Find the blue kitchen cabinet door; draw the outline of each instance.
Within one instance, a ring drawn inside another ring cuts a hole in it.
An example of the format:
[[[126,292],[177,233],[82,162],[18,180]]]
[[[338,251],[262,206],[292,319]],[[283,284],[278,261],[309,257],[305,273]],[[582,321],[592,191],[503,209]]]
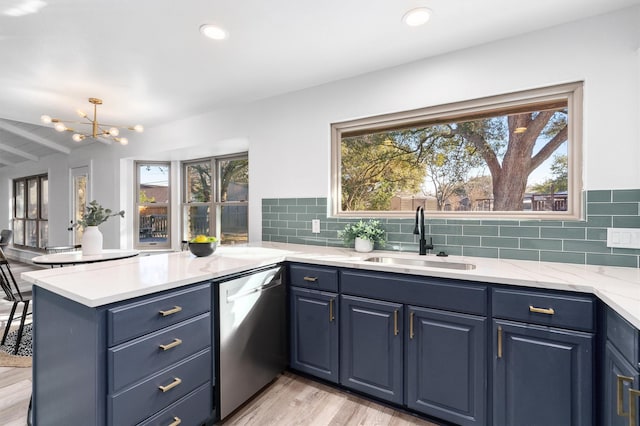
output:
[[[493,320],[493,425],[498,426],[525,425],[532,426],[589,426],[593,424],[594,415],[593,382],[593,358],[594,334],[508,321]]]
[[[630,400],[629,389],[640,389],[640,375],[638,369],[628,362],[618,350],[613,346],[611,342],[606,343],[604,362],[604,377],[603,381],[604,391],[604,402],[603,406],[604,424],[610,426],[627,426],[631,425],[635,426],[640,425],[640,417],[637,411],[634,421],[630,423],[629,414],[630,416],[629,404]],[[640,402],[636,398],[636,406]]]
[[[383,400],[398,404],[403,404],[403,329],[402,325],[403,309],[402,304],[351,296],[341,295],[341,302],[340,383],[344,386]]]
[[[339,383],[338,366],[339,359],[338,344],[339,328],[338,323],[339,315],[337,294],[295,287],[290,287],[290,294],[290,366],[294,369],[335,383]]]
[[[407,335],[407,406],[417,411],[461,425],[486,425],[487,384],[486,375],[486,318],[473,315],[409,306],[407,317],[408,326]]]

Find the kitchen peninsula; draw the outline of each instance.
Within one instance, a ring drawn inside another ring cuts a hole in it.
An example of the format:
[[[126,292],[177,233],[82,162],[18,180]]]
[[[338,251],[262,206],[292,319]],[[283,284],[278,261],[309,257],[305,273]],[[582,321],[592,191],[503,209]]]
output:
[[[144,397],[122,396],[149,375],[141,365],[129,365],[136,352],[127,352],[141,336],[160,336],[167,329],[181,328],[203,334],[203,341],[190,348],[189,355],[164,368],[187,371],[179,384],[176,380],[159,385],[161,396],[171,394],[171,390],[183,387],[186,393],[179,399],[185,404],[213,409],[212,396],[215,392],[215,348],[211,349],[216,325],[212,323],[211,284],[225,277],[285,262],[300,271],[340,273],[344,286],[342,300],[361,301],[369,281],[372,292],[382,289],[385,279],[411,290],[422,281],[446,290],[459,288],[482,296],[473,303],[479,306],[476,313],[485,324],[492,310],[483,307],[494,299],[493,316],[498,316],[497,300],[507,309],[509,300],[516,303],[524,296],[546,297],[570,292],[564,303],[593,301],[593,324],[578,323],[575,335],[594,335],[607,331],[597,321],[595,296],[622,321],[626,321],[637,330],[640,326],[640,273],[639,269],[491,259],[428,256],[429,260],[440,262],[463,262],[475,265],[475,269],[464,270],[369,262],[365,259],[375,256],[418,258],[418,254],[379,251],[366,255],[348,249],[268,243],[247,247],[221,247],[211,256],[197,259],[187,252],[138,257],[105,264],[95,264],[25,273],[22,277],[35,285],[34,414],[49,419],[42,424],[55,423],[50,417],[54,411],[64,421],[77,418],[90,419],[95,425],[118,424],[137,409],[121,401],[138,401]],[[177,321],[161,329],[137,322],[139,308],[151,305]],[[487,424],[492,411],[497,420],[499,410],[494,399],[492,408],[485,403],[479,412],[454,421],[460,424]],[[408,321],[412,306],[394,304],[389,317],[396,320],[396,334],[402,335],[409,327],[402,327],[402,313],[406,309]],[[152,423],[156,416],[178,403],[168,400],[157,406],[150,406],[143,420]],[[607,411],[606,407],[598,408],[590,392],[582,410],[587,416]],[[207,377],[194,377],[191,385],[183,384],[193,368],[201,372],[211,371]],[[190,313],[168,313],[183,301],[194,310]],[[482,342],[492,346],[491,327],[483,325]],[[496,317],[500,332],[513,322]],[[79,334],[92,337],[91,341],[76,342],[73,338]],[[169,352],[180,342],[169,340]],[[594,357],[593,369],[604,369]],[[425,410],[414,410],[436,417],[443,417]],[[379,398],[376,394],[360,389],[355,390]],[[369,297],[377,301],[383,297],[372,293]],[[291,286],[296,285],[294,274],[290,272]],[[595,372],[587,382],[597,383]],[[61,413],[60,406],[75,408]],[[485,289],[478,294],[473,286]],[[334,318],[340,313],[336,304]],[[543,296],[533,294],[544,289]],[[483,366],[492,366],[491,358]],[[335,295],[340,291],[336,281]],[[461,316],[468,316],[464,307]],[[638,351],[637,339],[633,350]],[[562,319],[562,311],[555,316]],[[599,422],[589,418],[593,425]]]

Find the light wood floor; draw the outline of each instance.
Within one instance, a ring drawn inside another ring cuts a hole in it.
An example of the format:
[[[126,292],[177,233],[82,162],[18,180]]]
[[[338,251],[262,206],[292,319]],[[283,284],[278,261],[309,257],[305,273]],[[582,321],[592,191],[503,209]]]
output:
[[[229,426],[305,425],[321,426],[330,425],[372,425],[407,426],[411,425],[432,426],[436,425],[413,416],[339,390],[334,388],[296,375],[285,371],[278,379],[220,425]]]

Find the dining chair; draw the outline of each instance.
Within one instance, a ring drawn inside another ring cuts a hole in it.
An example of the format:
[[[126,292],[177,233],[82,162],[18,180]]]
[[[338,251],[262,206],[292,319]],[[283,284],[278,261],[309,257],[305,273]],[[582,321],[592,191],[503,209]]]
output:
[[[3,229],[0,233],[0,248],[8,246],[11,240],[12,236],[12,231],[8,229]]]
[[[13,303],[12,309],[8,318],[0,345],[4,345],[13,321],[19,319],[14,317],[18,306],[21,302],[23,305],[22,313],[19,317],[20,321],[14,350],[14,354],[18,353],[19,346],[23,335],[26,317],[29,315],[28,311],[30,303],[32,299],[32,291],[21,291],[18,286],[14,276],[10,268],[9,262],[1,248],[0,250],[0,285],[5,294],[5,299]]]

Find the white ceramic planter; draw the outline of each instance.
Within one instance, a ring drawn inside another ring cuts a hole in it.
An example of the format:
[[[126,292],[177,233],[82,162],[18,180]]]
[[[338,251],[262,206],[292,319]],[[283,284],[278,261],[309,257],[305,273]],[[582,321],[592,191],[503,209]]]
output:
[[[358,252],[370,252],[373,250],[374,246],[374,242],[371,241],[366,239],[356,238],[355,239],[355,250]]]
[[[103,240],[103,236],[101,232],[97,226],[86,226],[84,230],[82,238],[82,256],[91,255],[97,255],[102,253]]]

